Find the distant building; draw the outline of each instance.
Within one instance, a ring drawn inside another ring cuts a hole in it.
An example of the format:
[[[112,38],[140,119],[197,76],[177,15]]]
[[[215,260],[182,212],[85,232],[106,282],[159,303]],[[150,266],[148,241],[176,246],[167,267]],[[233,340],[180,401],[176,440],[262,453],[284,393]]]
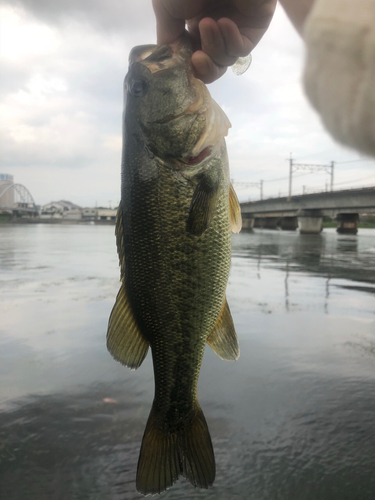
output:
[[[14,185],[13,176],[8,174],[0,174],[0,209],[3,207],[11,208],[15,206],[14,189],[8,187]]]
[[[115,209],[102,208],[98,208],[97,211],[97,220],[106,221],[115,221],[116,219],[117,210]]]
[[[95,221],[97,217],[97,209],[95,208],[91,208],[87,207],[82,210],[82,219],[88,221]]]
[[[63,213],[63,219],[66,220],[81,220],[82,218],[82,209],[77,209],[73,208]]]
[[[43,206],[41,210],[41,218],[65,218],[66,213],[72,210],[75,211],[82,211],[81,207],[70,202],[65,200],[61,200],[56,202],[51,202]]]
[[[57,219],[87,222],[114,222],[116,219],[117,209],[112,209],[101,207],[97,208],[85,207],[87,208],[82,208],[66,200],[59,200],[61,201],[51,202],[43,206],[42,205],[40,217],[43,219]]]

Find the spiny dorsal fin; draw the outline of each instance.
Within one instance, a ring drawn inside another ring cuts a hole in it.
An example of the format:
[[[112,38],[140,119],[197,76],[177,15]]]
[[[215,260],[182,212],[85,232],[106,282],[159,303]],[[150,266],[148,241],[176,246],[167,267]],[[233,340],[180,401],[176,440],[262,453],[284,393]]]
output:
[[[216,211],[218,199],[218,184],[211,179],[203,177],[196,187],[192,199],[189,211],[189,214],[186,228],[189,233],[196,236],[201,236],[208,227]]]
[[[229,195],[230,212],[231,222],[231,229],[233,233],[240,233],[242,226],[242,222],[241,211],[238,199],[232,184],[230,184]]]
[[[107,348],[111,355],[118,361],[132,369],[137,369],[141,364],[146,356],[148,351],[149,343],[143,337],[139,329],[126,293],[125,284],[122,285],[116,299],[116,302],[112,310],[109,320],[107,335]]]
[[[119,258],[119,263],[121,271],[120,270],[121,281],[124,281],[125,273],[125,259],[123,227],[123,219],[122,206],[120,202],[116,216],[116,225],[115,230],[117,250]]]
[[[218,319],[212,331],[207,339],[207,343],[220,358],[228,361],[237,360],[240,354],[238,341],[229,307],[225,298],[223,307]]]

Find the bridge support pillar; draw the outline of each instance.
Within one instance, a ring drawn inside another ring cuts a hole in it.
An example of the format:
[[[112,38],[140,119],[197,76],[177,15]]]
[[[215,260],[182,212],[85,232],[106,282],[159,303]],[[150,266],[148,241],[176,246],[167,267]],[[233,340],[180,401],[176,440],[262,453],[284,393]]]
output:
[[[280,217],[265,217],[263,220],[263,228],[270,229],[277,229],[278,224],[280,220]]]
[[[301,210],[298,214],[298,225],[300,233],[303,234],[320,233],[322,230],[322,224],[323,216],[320,210]]]
[[[297,217],[283,217],[281,221],[281,229],[284,230],[288,230],[295,231],[297,228],[298,224]]]
[[[337,222],[337,232],[341,234],[357,234],[358,230],[358,226],[359,214],[357,213],[349,213],[347,214],[338,214],[336,218]]]
[[[242,229],[247,229],[252,230],[254,226],[255,219],[249,214],[242,214]],[[248,218],[247,215],[250,215]]]

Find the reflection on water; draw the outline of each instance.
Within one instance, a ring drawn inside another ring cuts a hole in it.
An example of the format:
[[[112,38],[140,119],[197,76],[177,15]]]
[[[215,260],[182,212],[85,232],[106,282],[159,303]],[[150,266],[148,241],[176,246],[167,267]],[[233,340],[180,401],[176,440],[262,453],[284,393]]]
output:
[[[330,295],[337,296],[337,288],[360,291],[375,294],[375,236],[369,230],[363,234],[358,236],[338,235],[331,230],[324,233],[313,235],[302,235],[292,232],[270,231],[260,231],[241,234],[233,237],[233,266],[236,266],[236,258],[256,260],[257,279],[261,280],[261,269],[266,272],[265,281],[271,276],[274,282],[276,274],[270,275],[267,270],[274,269],[284,273],[284,298],[285,308],[289,311],[291,294],[299,301],[303,301],[307,294],[313,294],[314,298],[307,300],[305,306],[311,306],[317,302],[316,285],[321,284],[324,278],[324,294],[318,294],[325,299],[323,303],[327,314]],[[293,293],[294,284],[299,284],[304,294]],[[373,311],[373,303],[370,299],[368,312],[372,317]],[[253,283],[256,288],[263,287],[258,283]],[[307,290],[303,289],[304,285],[308,285]],[[314,279],[305,280],[309,277]]]
[[[206,491],[195,490],[183,479],[162,496],[173,499],[334,500],[375,499],[375,444],[373,419],[375,407],[375,231],[361,229],[357,236],[337,235],[333,230],[317,235],[302,235],[292,232],[258,230],[234,236],[232,267],[227,295],[240,341],[241,356],[237,363],[224,363],[207,347],[199,384],[199,398],[210,428],[217,462],[217,478],[213,488]],[[44,226],[0,226],[0,377],[0,497],[8,500],[87,499],[91,500],[140,498],[135,489],[135,474],[139,448],[153,395],[153,379],[150,355],[137,372],[132,372],[114,362],[105,349],[104,340],[107,321],[118,287],[118,267],[112,227]]]

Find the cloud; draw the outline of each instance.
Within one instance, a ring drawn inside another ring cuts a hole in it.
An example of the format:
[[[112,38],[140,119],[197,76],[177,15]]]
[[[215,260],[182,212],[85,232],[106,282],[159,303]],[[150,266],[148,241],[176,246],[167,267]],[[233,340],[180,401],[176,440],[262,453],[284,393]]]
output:
[[[116,203],[119,197],[121,145],[122,85],[127,68],[128,52],[136,45],[155,42],[155,23],[150,1],[103,0],[42,0],[0,0],[2,22],[1,39],[3,77],[0,95],[2,172],[14,174],[15,181],[27,185],[38,203],[46,203],[54,199],[67,199],[82,205]],[[253,53],[253,64],[242,77],[234,76],[229,70],[223,78],[209,87],[213,97],[226,111],[233,125],[227,141],[231,167],[231,176],[240,181],[255,182],[265,179],[265,193],[271,194],[284,187],[271,179],[288,176],[288,157],[290,152],[299,157],[324,152],[312,159],[321,162],[357,159],[358,155],[336,144],[324,130],[317,115],[308,104],[300,84],[304,53],[303,43],[290,24],[282,10],[278,8],[270,29]],[[337,169],[337,182],[347,182],[356,175],[352,164]],[[361,165],[363,177],[374,171],[370,163]],[[242,200],[257,194],[256,189],[239,193]],[[296,180],[296,189],[309,179]]]
[[[107,144],[114,136],[121,137],[122,81],[128,64],[118,41],[113,45],[113,38],[107,39],[92,28],[85,26],[78,30],[76,26],[67,25],[61,30],[49,27],[45,30],[38,28],[43,26],[35,18],[30,19],[22,12],[11,9],[2,13],[6,20],[10,20],[11,32],[3,34],[6,48],[15,39],[21,39],[25,33],[40,33],[46,47],[40,51],[41,44],[34,39],[32,52],[25,42],[16,49],[5,50],[4,64],[7,70],[1,105],[2,113],[1,132],[2,170],[20,166],[36,169],[42,166],[78,169],[95,164],[107,154],[107,149],[113,152],[113,143],[109,149]],[[118,169],[120,152],[116,150],[117,167]]]
[[[24,10],[27,14],[32,16],[46,25],[63,26],[74,22],[83,25],[90,25],[93,29],[108,32],[119,32],[117,33],[146,31],[153,34],[153,39],[155,30],[153,13],[150,0],[139,0],[135,1],[119,0],[52,0],[0,0],[0,5],[4,5]]]

